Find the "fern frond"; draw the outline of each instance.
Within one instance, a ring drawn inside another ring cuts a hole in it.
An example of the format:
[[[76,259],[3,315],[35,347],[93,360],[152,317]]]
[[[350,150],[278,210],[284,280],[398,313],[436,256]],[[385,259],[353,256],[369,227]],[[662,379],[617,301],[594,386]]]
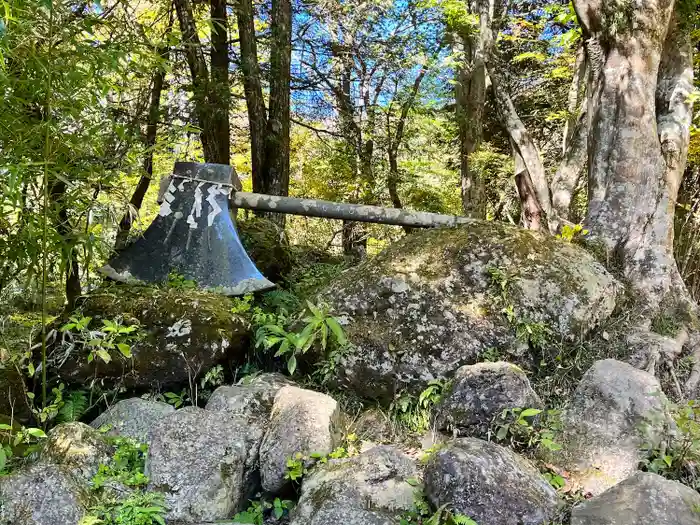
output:
[[[81,390],[71,391],[69,396],[64,401],[64,403],[57,416],[56,421],[60,423],[77,422],[84,415],[88,408],[88,398],[86,393]]]

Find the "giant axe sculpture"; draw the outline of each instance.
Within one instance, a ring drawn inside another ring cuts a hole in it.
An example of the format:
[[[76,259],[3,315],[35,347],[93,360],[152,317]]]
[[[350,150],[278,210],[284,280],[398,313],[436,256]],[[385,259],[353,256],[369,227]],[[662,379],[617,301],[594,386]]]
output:
[[[161,191],[159,214],[141,237],[114,256],[100,271],[107,276],[120,282],[165,282],[173,270],[194,281],[202,288],[228,295],[239,295],[269,289],[275,286],[261,274],[244,250],[228,210],[229,198],[233,207],[260,211],[414,227],[450,227],[473,222],[465,217],[410,211],[401,209],[267,195],[240,191],[240,184],[229,165],[176,162],[173,174],[165,179]]]

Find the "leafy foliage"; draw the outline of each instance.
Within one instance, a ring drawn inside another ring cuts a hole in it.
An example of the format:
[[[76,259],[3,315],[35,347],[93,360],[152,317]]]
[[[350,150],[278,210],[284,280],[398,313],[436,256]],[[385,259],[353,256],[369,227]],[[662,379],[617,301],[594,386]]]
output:
[[[545,411],[533,408],[511,408],[504,410],[494,418],[492,425],[496,440],[507,444],[516,450],[522,451],[540,448],[552,451],[557,451],[561,449],[561,445],[556,442],[556,435],[561,428],[560,411],[552,409]]]
[[[411,432],[420,433],[425,431],[429,428],[431,420],[431,410],[441,399],[444,392],[448,391],[449,385],[443,381],[437,380],[431,380],[428,385],[417,397],[408,392],[398,393],[390,407],[390,411],[397,422]]]
[[[277,497],[271,502],[262,499],[258,501],[252,501],[247,510],[236,514],[233,519],[237,523],[244,524],[263,525],[265,514],[269,512],[275,519],[279,520],[288,514],[294,506],[294,502],[290,500],[284,500]]]
[[[297,356],[306,353],[314,344],[318,344],[324,355],[329,348],[345,348],[348,344],[344,331],[337,319],[330,314],[327,307],[315,305],[307,301],[305,310],[295,317],[288,317],[286,313],[278,314],[267,314],[261,311],[256,312],[253,317],[253,321],[258,325],[255,335],[257,348],[261,347],[267,350],[276,350],[273,357],[285,357],[289,374],[293,375],[297,367]],[[304,327],[298,331],[289,328],[300,325]]]
[[[125,326],[118,320],[103,319],[101,328],[94,330],[90,329],[92,318],[74,314],[60,329],[68,341],[69,346],[79,345],[89,350],[87,361],[91,362],[97,357],[108,364],[112,359],[112,351],[116,350],[125,358],[131,358],[131,345],[140,338],[139,326],[135,324]]]

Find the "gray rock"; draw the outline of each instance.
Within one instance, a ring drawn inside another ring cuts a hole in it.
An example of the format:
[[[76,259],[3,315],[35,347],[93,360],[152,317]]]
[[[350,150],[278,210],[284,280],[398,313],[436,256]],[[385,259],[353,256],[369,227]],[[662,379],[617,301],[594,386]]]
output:
[[[461,435],[476,435],[486,433],[494,417],[509,408],[543,408],[542,401],[532,388],[526,375],[520,368],[512,364],[503,362],[485,362],[461,367],[455,374],[450,392],[445,395],[436,409],[436,426],[442,430],[454,430]]]
[[[145,443],[151,428],[159,419],[175,411],[173,406],[165,403],[137,398],[132,398],[120,401],[98,416],[90,425],[94,428],[99,429],[105,426],[111,427],[106,433],[111,436],[120,436],[130,438],[140,443]]]
[[[6,477],[0,477],[0,525],[77,525],[85,513],[85,504],[88,495],[75,485],[71,476],[55,465],[39,462],[28,469]]]
[[[426,495],[435,508],[450,503],[455,511],[470,517],[480,524],[497,525],[540,525],[555,520],[561,505],[556,492],[540,474],[533,465],[508,449],[492,443],[473,438],[461,438],[437,452],[427,465],[425,475]]]
[[[638,472],[605,492],[575,507],[572,512],[571,525],[700,525],[700,494],[681,483],[671,481],[652,473]]]
[[[281,374],[273,373],[265,373],[236,385],[230,386],[221,386],[213,393],[206,406],[206,410],[225,412],[265,420],[269,417],[275,397],[278,391],[285,386],[294,386],[293,382]]]
[[[582,378],[562,418],[563,430],[557,440],[564,449],[555,453],[550,460],[570,471],[570,481],[587,493],[596,495],[633,474],[644,455],[643,449],[647,447],[655,448],[662,441],[669,416],[667,410],[668,401],[655,377],[628,364],[610,359],[595,362]]]
[[[338,412],[337,402],[328,395],[287,385],[279,390],[275,397],[268,429],[260,448],[260,469],[263,489],[272,493],[278,493],[289,483],[285,478],[287,470],[287,459],[299,452],[304,454],[315,453],[327,454],[333,450],[335,440],[333,432]]]
[[[334,460],[313,470],[311,474],[303,480],[301,497],[298,504],[292,513],[291,525],[398,525],[401,515],[413,508],[415,488],[407,481],[416,476],[416,466],[411,459],[393,447],[387,446],[378,446],[360,455],[349,459]]]
[[[48,439],[41,453],[41,462],[54,464],[61,467],[63,471],[69,473],[77,483],[84,483],[86,487],[98,470],[100,465],[109,463],[113,453],[113,447],[104,441],[104,437],[96,430],[80,422],[75,422],[58,425],[49,432]]]
[[[359,415],[352,425],[352,431],[363,444],[366,442],[380,443],[391,443],[397,436],[397,432],[394,424],[388,414],[378,409],[374,409],[370,408]]]
[[[417,394],[432,379],[447,379],[461,366],[477,362],[481,353],[490,348],[497,350],[508,360],[521,356],[522,344],[517,340],[515,327],[503,316],[502,284],[518,320],[546,324],[556,337],[571,338],[593,328],[612,313],[620,286],[594,257],[577,245],[496,222],[477,222],[467,227],[421,231],[392,244],[381,253],[339,276],[319,297],[330,304],[344,322],[347,335],[355,348],[336,368],[334,381],[366,397],[372,397],[390,403],[395,392],[407,388]],[[503,277],[492,277],[488,270],[498,269]],[[525,355],[522,360],[529,362],[531,356]]]
[[[168,510],[166,517],[167,522],[194,523],[227,519],[247,506],[248,500],[258,487],[254,474],[262,429],[246,419],[227,414],[208,411],[194,407],[187,407],[161,419],[154,424],[150,433],[150,447],[146,467],[146,475],[150,477],[149,490],[163,492]]]

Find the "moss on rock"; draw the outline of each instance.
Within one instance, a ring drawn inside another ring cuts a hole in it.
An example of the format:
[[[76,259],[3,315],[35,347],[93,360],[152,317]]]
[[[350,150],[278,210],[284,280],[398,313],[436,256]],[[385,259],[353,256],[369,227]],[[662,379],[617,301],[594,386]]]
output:
[[[94,379],[108,386],[120,384],[130,388],[167,387],[186,383],[217,364],[242,357],[248,348],[250,325],[247,318],[231,312],[231,298],[194,289],[185,289],[122,285],[112,285],[103,288],[82,299],[77,311],[70,314],[91,317],[90,330],[99,330],[104,320],[120,321],[122,325],[138,325],[137,337],[131,343],[132,359],[123,358],[116,349],[110,352],[112,359],[108,364],[98,358],[88,363],[90,349],[81,344],[72,344],[69,337],[62,336],[60,330],[56,342],[51,349],[51,364],[64,381],[85,382]],[[66,316],[54,326],[59,329],[68,320]]]

